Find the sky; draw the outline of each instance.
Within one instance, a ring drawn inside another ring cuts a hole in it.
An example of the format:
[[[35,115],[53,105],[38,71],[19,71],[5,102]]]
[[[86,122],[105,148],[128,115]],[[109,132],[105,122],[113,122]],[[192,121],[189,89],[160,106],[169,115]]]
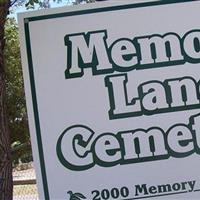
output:
[[[17,13],[22,12],[30,11],[39,9],[38,7],[34,9],[31,9],[27,10],[25,6],[25,5],[21,6],[12,6],[11,10],[10,11],[9,17],[14,17],[17,21]],[[64,0],[58,3],[54,2],[56,1],[50,0],[51,8],[60,7],[72,4],[73,0]]]

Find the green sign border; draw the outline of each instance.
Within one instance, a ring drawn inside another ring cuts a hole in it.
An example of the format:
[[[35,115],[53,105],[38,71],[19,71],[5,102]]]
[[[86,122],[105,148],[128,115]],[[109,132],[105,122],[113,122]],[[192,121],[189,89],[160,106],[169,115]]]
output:
[[[160,0],[162,1],[146,2],[138,3],[134,3],[122,5],[116,5],[109,7],[97,8],[67,12],[58,13],[54,14],[49,14],[41,16],[37,16],[24,18],[24,27],[25,33],[26,47],[28,63],[31,91],[33,106],[33,108],[35,124],[37,140],[37,144],[39,153],[39,158],[41,167],[41,171],[42,177],[45,200],[49,200],[50,199],[49,194],[48,183],[46,173],[44,157],[42,140],[41,133],[39,115],[38,110],[37,99],[35,83],[33,65],[31,48],[31,44],[29,27],[29,23],[31,22],[55,18],[59,18],[73,16],[89,14],[93,14],[102,12],[106,12],[122,10],[126,10],[136,8],[159,6],[172,4],[176,4],[197,1],[195,0]],[[138,198],[130,198],[133,199],[140,199]],[[143,200],[143,197],[139,198]],[[167,194],[165,195],[169,195],[171,194]]]

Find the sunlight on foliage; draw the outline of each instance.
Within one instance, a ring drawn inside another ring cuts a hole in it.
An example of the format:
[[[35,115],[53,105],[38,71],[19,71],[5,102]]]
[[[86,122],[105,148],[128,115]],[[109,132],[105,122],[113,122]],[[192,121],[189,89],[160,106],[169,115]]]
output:
[[[11,143],[15,143],[17,141],[21,143],[25,143],[29,142],[29,137],[27,121],[27,117],[25,105],[25,100],[23,86],[22,69],[21,67],[20,48],[18,32],[18,27],[16,21],[13,19],[7,19],[5,30],[5,37],[6,43],[4,55],[5,56],[6,74],[6,99],[8,119],[11,137]]]

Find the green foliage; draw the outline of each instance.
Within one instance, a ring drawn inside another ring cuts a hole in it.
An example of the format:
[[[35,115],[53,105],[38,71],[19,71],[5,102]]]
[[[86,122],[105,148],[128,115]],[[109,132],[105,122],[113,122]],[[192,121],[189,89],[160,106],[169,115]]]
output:
[[[77,5],[83,3],[91,3],[96,1],[94,0],[24,0],[26,3],[25,4],[26,9],[44,8],[50,8],[52,3],[54,2],[59,4],[59,3],[63,2],[61,3],[66,3],[66,5],[68,5],[72,4]],[[16,1],[16,4],[19,0],[14,0]],[[22,0],[21,0],[19,1],[24,1]]]
[[[27,122],[27,117],[25,105],[25,100],[23,86],[22,70],[21,65],[20,52],[20,48],[18,32],[18,27],[16,21],[13,19],[7,19],[5,30],[5,38],[6,44],[4,54],[5,58],[6,80],[6,99],[8,119],[9,126],[11,138],[11,143],[18,141],[22,144],[23,143],[27,143],[29,140],[29,136]]]
[[[0,0],[0,4],[2,4],[6,2],[6,0]]]

